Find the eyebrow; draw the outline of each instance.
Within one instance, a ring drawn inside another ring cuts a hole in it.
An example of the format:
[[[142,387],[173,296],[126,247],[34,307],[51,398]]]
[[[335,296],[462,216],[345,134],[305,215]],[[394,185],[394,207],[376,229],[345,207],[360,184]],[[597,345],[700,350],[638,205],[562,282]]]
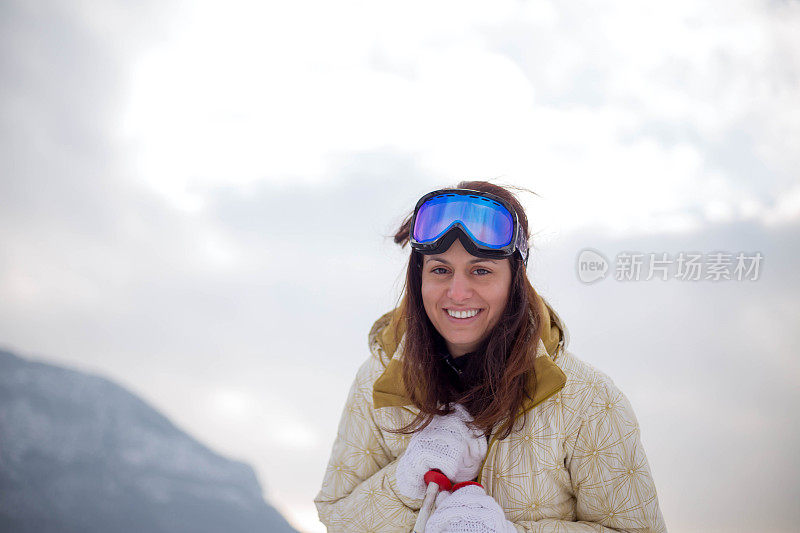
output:
[[[425,262],[436,261],[440,262],[449,266],[451,266],[451,263],[444,259],[437,257],[433,256],[427,256]],[[496,261],[486,258],[476,258],[469,261],[469,264],[473,264],[485,262],[496,264]]]

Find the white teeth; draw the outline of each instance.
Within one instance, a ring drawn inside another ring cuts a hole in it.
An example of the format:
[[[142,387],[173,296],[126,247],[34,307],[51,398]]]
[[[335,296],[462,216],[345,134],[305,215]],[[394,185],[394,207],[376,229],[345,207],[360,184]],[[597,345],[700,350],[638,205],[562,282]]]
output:
[[[462,311],[455,311],[450,309],[446,309],[447,313],[452,317],[462,319],[466,318],[470,318],[476,315],[479,311],[479,309],[475,309]]]

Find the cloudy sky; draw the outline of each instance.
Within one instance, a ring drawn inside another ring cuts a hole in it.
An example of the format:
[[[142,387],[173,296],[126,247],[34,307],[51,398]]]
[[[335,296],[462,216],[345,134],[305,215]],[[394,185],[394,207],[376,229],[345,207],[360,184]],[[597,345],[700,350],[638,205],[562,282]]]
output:
[[[362,2],[142,2],[36,2],[12,0],[0,4],[0,345],[24,355],[106,375],[141,395],[183,428],[217,451],[253,464],[271,501],[303,531],[323,531],[313,508],[347,390],[358,366],[367,357],[366,334],[373,320],[397,301],[406,253],[387,238],[421,194],[466,178],[490,178],[536,191],[522,196],[535,232],[530,277],[568,324],[573,352],[611,375],[635,407],[670,532],[796,532],[800,437],[800,345],[797,271],[800,261],[800,2],[785,0],[637,2],[630,1]],[[613,268],[622,252],[676,256],[681,252],[763,254],[758,279],[619,281]],[[576,258],[585,247],[599,251],[611,262],[608,278],[586,285],[577,278]]]

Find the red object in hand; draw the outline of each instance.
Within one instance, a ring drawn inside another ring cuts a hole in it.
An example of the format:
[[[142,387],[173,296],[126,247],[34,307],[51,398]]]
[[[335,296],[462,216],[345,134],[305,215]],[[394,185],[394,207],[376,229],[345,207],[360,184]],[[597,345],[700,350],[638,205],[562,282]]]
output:
[[[426,486],[431,483],[435,483],[439,486],[439,490],[447,491],[451,490],[452,483],[439,469],[434,469],[427,472],[424,476],[424,481]]]
[[[463,487],[471,485],[475,485],[481,487],[482,489],[484,488],[480,483],[473,481],[466,481],[455,484],[452,488],[452,492],[454,492]]]

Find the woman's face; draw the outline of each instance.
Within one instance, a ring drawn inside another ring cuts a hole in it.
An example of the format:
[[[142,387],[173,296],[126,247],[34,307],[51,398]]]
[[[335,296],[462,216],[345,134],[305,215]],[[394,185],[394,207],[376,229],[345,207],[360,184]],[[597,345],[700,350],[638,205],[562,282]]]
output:
[[[442,335],[452,356],[458,357],[476,349],[498,322],[505,308],[511,284],[511,268],[509,259],[495,260],[473,256],[465,250],[459,240],[455,241],[445,253],[423,256],[421,292],[425,311],[438,332]]]

